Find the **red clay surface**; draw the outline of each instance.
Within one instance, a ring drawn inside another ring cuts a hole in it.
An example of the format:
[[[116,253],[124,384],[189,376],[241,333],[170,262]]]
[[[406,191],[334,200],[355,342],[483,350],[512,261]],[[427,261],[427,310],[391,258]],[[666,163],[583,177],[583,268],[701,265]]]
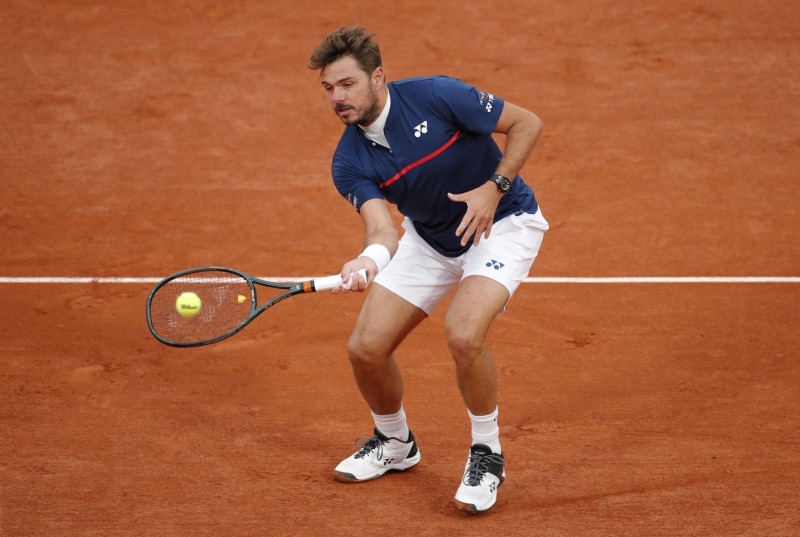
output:
[[[162,276],[193,265],[224,264],[261,276],[302,276],[334,273],[362,244],[360,221],[329,183],[329,160],[341,129],[306,64],[310,51],[331,28],[358,23],[378,32],[389,78],[450,73],[538,113],[546,130],[525,172],[552,224],[532,276],[797,276],[800,271],[800,79],[800,8],[794,1],[732,2],[505,2],[501,9],[488,3],[400,1],[371,5],[349,2],[6,1],[0,8],[0,178],[0,276]],[[369,414],[357,394],[343,348],[363,296],[314,295],[288,300],[225,343],[198,349],[169,349],[150,337],[143,318],[149,284],[2,284],[0,383],[0,532],[3,536],[340,535],[795,535],[800,533],[797,494],[800,489],[800,287],[796,284],[524,284],[490,335],[500,372],[501,430],[510,474],[494,511],[469,518],[451,507],[469,443],[469,426],[441,335],[441,313],[424,323],[397,353],[407,381],[406,411],[421,447],[423,461],[412,471],[358,486],[334,482],[330,470],[371,427]]]

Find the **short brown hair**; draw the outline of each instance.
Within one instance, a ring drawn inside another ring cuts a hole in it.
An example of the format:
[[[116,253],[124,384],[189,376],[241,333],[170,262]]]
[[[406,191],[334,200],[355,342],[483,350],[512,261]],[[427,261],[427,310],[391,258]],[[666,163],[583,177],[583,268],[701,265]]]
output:
[[[378,44],[372,39],[375,34],[359,26],[353,27],[342,27],[328,35],[312,53],[310,58],[309,69],[320,70],[337,60],[348,55],[352,56],[366,73],[370,74],[378,67],[382,65],[380,50]]]

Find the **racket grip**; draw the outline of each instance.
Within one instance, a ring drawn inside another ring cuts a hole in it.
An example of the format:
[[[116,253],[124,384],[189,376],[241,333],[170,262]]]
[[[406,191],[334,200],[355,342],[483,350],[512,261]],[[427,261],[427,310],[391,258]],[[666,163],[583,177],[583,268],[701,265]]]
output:
[[[349,290],[352,283],[352,278],[356,276],[356,274],[360,275],[367,282],[367,274],[365,269],[361,269],[356,273],[351,274],[351,278],[345,285],[340,275],[316,278],[313,281],[315,291],[322,291],[334,288],[335,287],[341,286],[345,289]]]

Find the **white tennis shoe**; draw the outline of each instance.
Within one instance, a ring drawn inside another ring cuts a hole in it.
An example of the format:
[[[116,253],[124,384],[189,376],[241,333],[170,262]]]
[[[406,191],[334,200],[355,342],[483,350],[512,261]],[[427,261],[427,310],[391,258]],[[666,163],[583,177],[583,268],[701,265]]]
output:
[[[455,502],[458,509],[471,513],[477,513],[485,511],[493,507],[497,499],[497,490],[502,484],[505,479],[505,461],[503,455],[493,453],[489,447],[483,444],[475,444],[471,448],[462,482],[455,495]]]
[[[375,428],[374,435],[363,443],[358,451],[343,461],[335,468],[334,473],[337,480],[348,482],[360,482],[377,478],[390,471],[404,471],[416,465],[421,458],[413,433],[409,432],[409,439],[405,442],[395,438],[388,438]]]

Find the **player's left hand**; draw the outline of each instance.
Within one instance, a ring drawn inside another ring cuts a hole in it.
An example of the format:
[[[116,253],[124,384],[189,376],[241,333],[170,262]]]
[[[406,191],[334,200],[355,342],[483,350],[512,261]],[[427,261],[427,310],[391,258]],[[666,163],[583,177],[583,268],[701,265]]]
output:
[[[477,246],[482,237],[489,238],[495,213],[502,195],[493,183],[488,182],[478,188],[459,194],[448,193],[449,200],[456,202],[463,202],[467,204],[467,210],[456,232],[456,236],[461,236],[461,245],[465,247],[474,235],[473,243]]]

